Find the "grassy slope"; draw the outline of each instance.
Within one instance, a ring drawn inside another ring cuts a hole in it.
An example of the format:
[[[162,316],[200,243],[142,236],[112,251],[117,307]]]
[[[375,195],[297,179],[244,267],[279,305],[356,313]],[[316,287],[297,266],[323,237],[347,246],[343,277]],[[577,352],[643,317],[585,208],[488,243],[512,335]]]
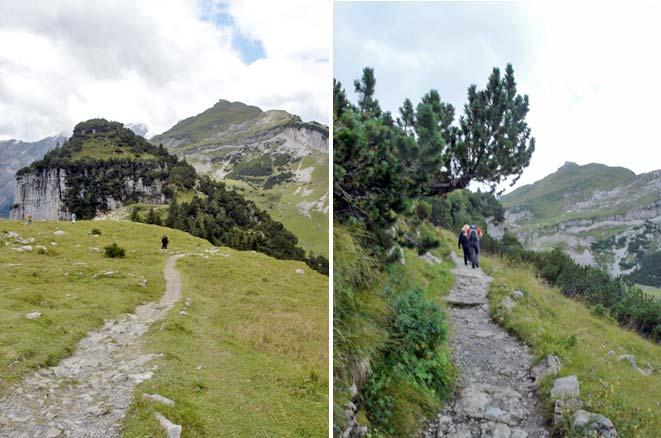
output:
[[[502,197],[501,201],[506,209],[511,209],[517,207],[526,207],[531,210],[535,217],[534,222],[547,225],[569,219],[574,219],[604,215],[613,214],[613,211],[603,212],[566,212],[564,206],[569,201],[575,202],[587,199],[596,191],[610,189],[635,177],[634,173],[627,169],[619,167],[610,167],[599,164],[591,164],[580,166],[570,163],[561,167],[555,172],[532,184],[524,186]]]
[[[328,362],[327,301],[328,278],[320,275],[298,262],[277,262],[266,256],[222,248],[221,255],[189,257],[179,261],[178,266],[183,275],[183,296],[192,298],[193,305],[186,310],[190,315],[181,316],[182,304],[177,306],[165,322],[152,328],[148,335],[149,350],[166,353],[154,378],[140,386],[137,392],[159,393],[176,401],[175,408],[158,407],[170,420],[183,425],[186,436],[327,436],[328,390],[327,366]],[[154,406],[137,397],[126,423],[125,437],[146,437],[159,428],[153,416]],[[304,276],[294,273],[299,268],[305,271]]]
[[[451,270],[453,263],[448,257],[450,250],[446,243],[432,253],[444,260],[440,265],[431,266],[417,257],[413,250],[405,250],[406,265],[394,264],[383,271],[378,271],[354,240],[355,238],[346,227],[334,223],[334,264],[335,274],[334,287],[350,288],[356,282],[366,282],[367,288],[352,291],[353,307],[341,321],[334,320],[334,356],[333,361],[335,381],[334,386],[334,424],[341,427],[344,421],[342,406],[351,400],[350,389],[352,375],[359,382],[364,379],[374,365],[380,351],[389,340],[387,325],[393,314],[388,300],[394,301],[395,297],[412,288],[421,288],[427,299],[444,307],[443,297],[447,294],[454,280]],[[395,428],[400,435],[406,436],[418,432],[425,417],[437,413],[440,407],[437,400],[430,399],[428,395],[416,388],[401,382],[385,389],[384,395],[392,397]],[[363,410],[359,408],[356,420],[363,425],[369,423]]]
[[[259,207],[267,210],[275,220],[282,222],[288,230],[292,231],[299,239],[300,244],[305,250],[328,257],[329,214],[310,210],[310,217],[303,215],[298,207],[298,203],[311,199],[318,199],[328,192],[328,157],[325,153],[315,157],[304,157],[302,163],[302,169],[314,165],[315,169],[311,176],[311,182],[302,184],[297,182],[279,184],[270,189],[249,186],[246,182],[227,179],[223,180],[227,184],[238,189],[247,198],[254,201]],[[306,197],[294,193],[299,185],[304,189],[312,190],[311,194]]]
[[[53,365],[71,353],[77,343],[86,333],[102,324],[104,320],[132,310],[139,303],[156,299],[162,294],[164,287],[163,274],[164,258],[159,252],[159,243],[164,229],[143,224],[80,221],[75,224],[59,222],[35,222],[30,226],[14,221],[0,221],[0,231],[15,231],[25,238],[36,238],[34,245],[42,245],[48,248],[47,254],[17,252],[0,240],[0,265],[2,272],[0,279],[0,395],[12,383],[34,368]],[[210,246],[207,242],[175,230],[167,230],[175,250],[187,251]],[[97,252],[91,252],[89,248],[102,248],[114,241],[128,250],[125,259],[110,259]],[[101,277],[93,279],[94,274],[116,269],[120,273],[110,278]],[[38,310],[44,315],[36,321],[26,320],[25,314]],[[98,228],[103,233],[98,238],[88,234],[92,228]],[[143,277],[147,279],[149,285],[143,289],[139,284]],[[64,236],[54,236],[57,227],[66,232]]]
[[[252,427],[256,434],[265,431],[271,434],[315,435],[327,429],[327,340],[326,335],[328,279],[297,262],[279,261],[260,254],[221,248],[221,252],[230,256],[191,257],[180,261],[178,265],[183,277],[183,294],[194,299],[189,318],[180,325],[176,319],[180,308],[176,306],[164,324],[167,330],[153,330],[148,334],[151,347],[167,353],[153,382],[143,385],[156,385],[173,381],[192,391],[174,395],[165,388],[161,392],[178,400],[177,408],[166,411],[197,436],[215,436],[220,419],[220,432]],[[0,397],[8,387],[33,369],[53,365],[72,353],[78,341],[105,320],[133,310],[139,303],[158,299],[164,291],[163,269],[165,257],[159,253],[160,238],[164,232],[170,236],[172,251],[197,252],[212,247],[209,243],[183,232],[144,224],[108,221],[80,221],[75,224],[60,222],[35,222],[30,226],[14,221],[1,221],[0,231],[15,231],[25,238],[36,238],[34,245],[48,246],[48,254],[15,252],[0,240],[0,382]],[[133,406],[127,428],[127,436],[153,436],[161,432],[154,422],[141,421],[150,409],[138,402]],[[109,259],[88,248],[100,248],[114,241],[128,250],[125,259]],[[96,273],[111,270],[120,271],[114,277],[91,278]],[[34,321],[26,320],[25,313],[40,311],[44,316]],[[204,365],[197,376],[186,364]],[[102,231],[101,237],[94,237],[88,234],[93,227]],[[138,285],[143,276],[149,281],[146,289]],[[64,236],[55,236],[54,231],[59,228],[66,232]],[[294,274],[297,268],[305,269],[305,276]],[[241,425],[250,417],[250,425]]]
[[[577,374],[580,384],[581,396],[585,409],[605,415],[612,420],[622,437],[653,437],[661,428],[661,418],[658,414],[661,395],[661,380],[658,376],[661,365],[661,347],[627,330],[620,328],[616,322],[592,315],[587,307],[562,295],[559,290],[549,287],[535,277],[532,271],[524,267],[510,265],[502,259],[484,257],[484,268],[494,279],[489,294],[491,313],[498,318],[503,318],[502,324],[530,346],[537,360],[548,354],[558,354],[562,362],[561,376]],[[525,296],[511,314],[505,314],[497,304],[514,289],[523,290]],[[618,360],[618,356],[624,354],[634,354],[641,368],[652,367],[656,371],[650,376],[644,376],[635,371],[627,362]],[[548,398],[552,381],[549,376],[541,387],[542,397]]]
[[[184,151],[208,144],[215,144],[219,140],[212,137],[212,133],[225,131],[235,125],[262,118],[265,114],[258,107],[247,105],[240,102],[231,102],[220,100],[214,106],[195,116],[182,120],[169,130],[153,138],[151,142],[157,144],[165,138],[188,139],[186,146],[177,146],[177,151]],[[253,132],[241,131],[241,137],[259,132],[285,123],[291,120],[293,116],[284,111],[271,112],[276,115],[270,124],[259,124],[257,129]],[[230,142],[236,138],[230,136],[222,138],[221,143]]]

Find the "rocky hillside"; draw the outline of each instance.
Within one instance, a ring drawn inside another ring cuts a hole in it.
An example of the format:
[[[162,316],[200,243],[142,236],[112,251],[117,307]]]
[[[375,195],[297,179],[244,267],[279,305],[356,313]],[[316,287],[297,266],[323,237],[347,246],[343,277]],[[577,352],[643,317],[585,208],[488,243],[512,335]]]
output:
[[[302,122],[300,118],[280,110],[263,111],[259,108],[241,103],[221,100],[211,108],[195,116],[181,121],[169,130],[150,139],[153,144],[163,144],[167,149],[181,157],[185,157],[197,170],[238,189],[261,207],[267,209],[274,218],[282,222],[297,235],[305,248],[319,254],[327,255],[328,217],[328,127],[314,122]]]
[[[16,187],[14,195],[14,203],[9,216],[14,219],[24,219],[30,212],[35,220],[45,219],[54,220],[68,219],[75,212],[79,218],[92,218],[100,211],[109,211],[128,202],[139,202],[151,204],[161,204],[171,195],[173,188],[166,189],[165,185],[173,183],[171,175],[174,170],[185,165],[165,151],[154,146],[119,123],[98,119],[93,119],[76,125],[72,136],[61,147],[53,149],[40,160],[16,172]]]
[[[0,217],[7,217],[12,206],[16,182],[15,174],[20,169],[43,157],[46,153],[55,147],[64,143],[68,139],[62,135],[58,135],[45,138],[35,142],[26,142],[15,139],[0,141]]]
[[[603,267],[613,275],[631,275],[635,281],[645,284],[655,283],[661,274],[660,269],[651,267],[651,261],[661,249],[661,170],[638,175],[625,168],[593,164],[581,166],[568,162],[552,174],[533,184],[522,187],[505,196],[501,200],[506,210],[505,226],[516,232],[519,238],[531,249],[545,249],[558,246],[562,247],[579,263]]]

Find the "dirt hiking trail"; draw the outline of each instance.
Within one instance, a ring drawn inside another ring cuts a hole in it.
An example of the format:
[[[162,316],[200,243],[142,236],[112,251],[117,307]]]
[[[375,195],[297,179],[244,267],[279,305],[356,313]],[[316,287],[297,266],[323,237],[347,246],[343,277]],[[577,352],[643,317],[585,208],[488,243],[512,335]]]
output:
[[[454,362],[460,370],[460,379],[458,391],[424,433],[425,437],[469,437],[534,438],[551,436],[546,428],[542,405],[535,393],[535,387],[530,371],[532,359],[527,347],[505,332],[502,328],[492,321],[489,315],[487,294],[491,278],[479,268],[475,269],[464,265],[463,260],[452,253],[456,266],[454,270],[456,281],[447,299],[449,320],[452,328],[450,344]]]
[[[122,424],[137,384],[151,377],[156,367],[148,364],[156,355],[145,353],[145,342],[143,336],[151,324],[164,318],[166,314],[180,298],[181,280],[175,266],[176,260],[184,255],[173,255],[166,260],[164,271],[166,290],[160,301],[147,303],[136,308],[135,313],[124,315],[117,320],[109,320],[100,328],[91,332],[79,342],[74,354],[53,367],[41,369],[26,377],[21,383],[7,391],[7,395],[0,401],[0,437],[22,438],[97,437],[119,437]]]

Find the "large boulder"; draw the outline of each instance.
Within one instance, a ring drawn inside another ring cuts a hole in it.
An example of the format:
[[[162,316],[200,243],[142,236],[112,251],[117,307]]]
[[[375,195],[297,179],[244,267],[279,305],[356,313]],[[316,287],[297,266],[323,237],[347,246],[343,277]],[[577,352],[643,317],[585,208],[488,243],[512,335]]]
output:
[[[576,375],[573,375],[565,377],[559,378],[554,380],[553,386],[551,390],[551,395],[552,399],[564,399],[577,398],[580,392],[578,379]]]
[[[544,378],[549,375],[554,375],[558,373],[561,367],[561,363],[559,358],[554,355],[548,355],[536,366],[532,369],[531,373],[533,377],[536,384],[539,385]]]

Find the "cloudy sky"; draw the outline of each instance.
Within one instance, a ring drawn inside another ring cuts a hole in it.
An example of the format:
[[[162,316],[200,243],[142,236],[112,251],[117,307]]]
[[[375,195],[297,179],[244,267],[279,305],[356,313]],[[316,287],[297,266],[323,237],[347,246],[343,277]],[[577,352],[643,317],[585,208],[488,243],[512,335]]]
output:
[[[0,139],[34,140],[61,132],[70,132],[75,123],[94,117],[102,117],[127,123],[145,123],[149,129],[148,136],[163,132],[179,120],[199,113],[221,99],[236,100],[266,109],[284,109],[303,118],[328,123],[331,31],[331,4],[323,0],[274,1],[220,0],[23,0],[0,2]]]
[[[607,6],[541,3],[401,3],[336,3],[334,11],[334,74],[349,92],[364,66],[374,66],[377,82],[377,96],[383,107],[396,113],[404,98],[410,97],[415,105],[430,88],[437,88],[443,98],[460,110],[466,101],[466,88],[473,83],[483,88],[492,67],[512,62],[520,92],[528,94],[530,99],[529,123],[537,140],[537,147],[530,166],[524,173],[517,186],[533,182],[552,172],[568,160],[582,164],[594,162],[627,167],[637,173],[661,169],[661,140],[655,135],[661,115],[658,109],[661,101],[661,61],[659,54],[661,35],[661,5],[650,2],[623,2]]]

